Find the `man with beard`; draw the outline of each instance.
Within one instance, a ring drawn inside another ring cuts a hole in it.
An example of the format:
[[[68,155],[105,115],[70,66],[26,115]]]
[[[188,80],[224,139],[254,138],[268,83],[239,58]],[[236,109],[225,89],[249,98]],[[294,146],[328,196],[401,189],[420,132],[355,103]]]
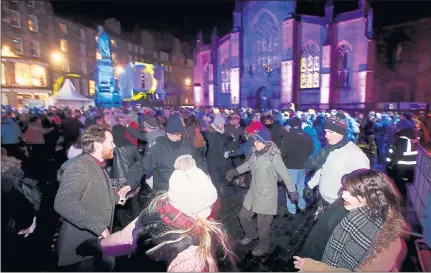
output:
[[[118,192],[114,192],[108,175],[104,169],[106,160],[112,159],[115,146],[110,128],[103,125],[91,125],[84,132],[81,139],[81,144],[84,154],[71,161],[62,174],[60,186],[55,199],[54,208],[63,219],[63,223],[61,228],[57,247],[58,255],[58,264],[66,271],[111,271],[114,265],[113,261],[104,260],[100,257],[83,257],[76,254],[76,247],[84,241],[91,238],[105,238],[111,234],[115,204],[125,204],[126,196],[131,187],[127,186],[122,188]]]

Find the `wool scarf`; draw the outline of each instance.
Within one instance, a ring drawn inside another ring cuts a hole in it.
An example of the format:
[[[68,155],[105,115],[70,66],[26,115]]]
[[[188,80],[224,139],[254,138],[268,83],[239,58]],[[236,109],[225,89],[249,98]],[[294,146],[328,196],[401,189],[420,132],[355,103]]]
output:
[[[352,271],[357,268],[368,255],[369,250],[371,249],[374,241],[378,233],[381,229],[383,225],[383,220],[379,217],[372,218],[370,212],[370,208],[366,206],[353,210],[345,217],[341,221],[334,230],[327,244],[321,261],[332,267],[348,269]]]
[[[323,166],[327,159],[330,153],[335,150],[344,147],[349,141],[345,135],[344,137],[341,141],[334,145],[327,144],[327,145],[322,148],[312,157],[306,162],[305,167],[307,169],[314,170],[318,170]]]

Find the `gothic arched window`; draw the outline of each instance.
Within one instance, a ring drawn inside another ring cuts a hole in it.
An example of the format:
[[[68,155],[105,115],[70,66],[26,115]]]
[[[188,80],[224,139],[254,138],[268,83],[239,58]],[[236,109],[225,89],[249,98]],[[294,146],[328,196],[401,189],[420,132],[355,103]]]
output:
[[[222,93],[230,93],[230,68],[229,61],[224,61],[221,67],[221,89]]]
[[[280,54],[280,50],[279,31],[278,26],[273,17],[267,12],[264,12],[259,15],[257,22],[254,27],[255,29],[255,40],[252,45],[253,51],[253,59],[252,70],[267,65],[271,67],[279,67],[281,61],[279,56]]]
[[[320,50],[318,46],[314,43],[310,43],[305,47],[303,48],[301,58],[300,89],[315,88],[320,88]]]
[[[346,44],[339,46],[337,50],[337,68],[338,78],[337,82],[339,88],[348,87],[350,86],[350,76],[349,63],[348,63],[351,50]]]

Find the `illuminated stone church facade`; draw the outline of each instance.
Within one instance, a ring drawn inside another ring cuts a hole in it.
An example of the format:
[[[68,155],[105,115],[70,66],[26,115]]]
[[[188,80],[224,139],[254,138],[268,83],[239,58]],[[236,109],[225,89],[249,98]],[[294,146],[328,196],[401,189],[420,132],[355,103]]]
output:
[[[374,45],[372,34],[373,11],[365,0],[359,0],[357,10],[335,15],[332,1],[328,1],[325,6],[325,16],[321,17],[296,14],[296,1],[258,1],[236,0],[233,16],[233,31],[220,38],[215,27],[211,37],[211,43],[205,44],[202,38],[202,33],[198,34],[195,56],[194,77],[194,96],[196,106],[209,106],[230,107],[235,106],[265,108],[283,108],[292,102],[304,106],[319,106],[323,107],[341,104],[356,107],[370,101],[373,83]]]

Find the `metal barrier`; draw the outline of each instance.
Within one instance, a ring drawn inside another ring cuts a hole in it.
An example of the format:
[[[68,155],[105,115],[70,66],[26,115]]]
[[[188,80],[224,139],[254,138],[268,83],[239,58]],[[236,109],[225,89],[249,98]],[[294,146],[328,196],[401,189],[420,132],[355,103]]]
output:
[[[431,245],[431,155],[424,147],[420,146],[417,157],[417,161],[413,183],[408,188],[408,198],[409,210],[414,211],[416,214],[422,228],[422,234],[417,234],[413,232],[411,234],[421,238],[415,241],[418,256],[423,272],[430,270],[431,260],[429,261]]]

